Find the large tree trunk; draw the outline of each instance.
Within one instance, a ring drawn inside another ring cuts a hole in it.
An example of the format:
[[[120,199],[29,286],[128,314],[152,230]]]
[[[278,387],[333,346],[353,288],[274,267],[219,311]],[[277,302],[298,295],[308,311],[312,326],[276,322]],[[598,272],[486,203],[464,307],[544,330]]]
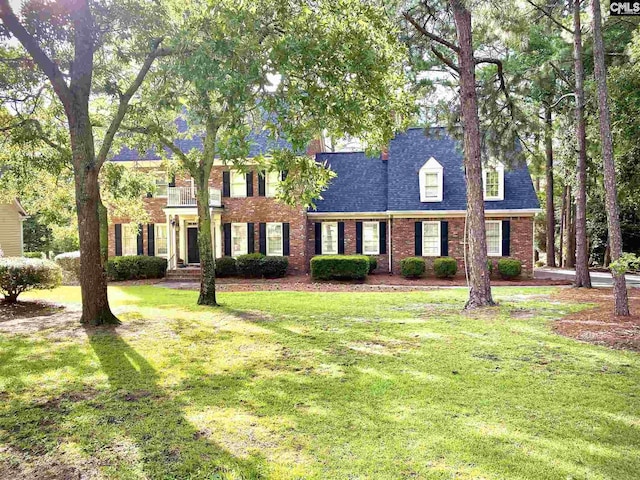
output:
[[[566,224],[566,242],[565,265],[568,268],[574,268],[575,266],[576,246],[575,241],[575,212],[572,200],[571,187],[567,185],[567,201]]]
[[[470,232],[468,238],[470,281],[470,293],[465,308],[471,309],[495,304],[492,295],[487,262],[487,251],[482,176],[480,133],[475,80],[475,65],[472,41],[471,14],[460,0],[451,0],[459,43],[458,64],[460,79],[460,91],[464,140],[464,159],[467,194],[467,226]]]
[[[559,259],[558,266],[562,267],[566,267],[565,254],[565,243],[564,245],[565,236],[564,234],[567,227],[566,205],[567,195],[567,187],[565,186],[562,191],[561,206],[560,232],[559,247]]]
[[[617,195],[616,177],[613,153],[613,147],[608,99],[605,58],[601,26],[601,9],[599,0],[591,0],[592,16],[592,28],[594,40],[594,58],[595,76],[598,94],[599,121],[602,155],[604,167],[605,199],[605,204],[607,215],[610,253],[612,262],[618,260],[622,253],[622,242]],[[621,316],[629,316],[630,314],[624,273],[618,274],[612,272],[613,276],[615,308],[615,314]]]
[[[545,142],[546,164],[546,218],[547,240],[547,265],[551,267],[556,267],[555,234],[554,177],[553,170],[553,136],[552,113],[548,102],[545,106]]]
[[[101,259],[103,268],[108,260],[108,213],[107,209],[100,199],[98,205],[98,210],[100,226],[100,241]]]
[[[576,110],[575,108],[576,124],[576,134],[578,145],[578,155],[576,169],[576,204],[575,227],[576,232],[575,241],[576,252],[575,261],[576,268],[575,287],[591,288],[591,280],[589,272],[589,259],[587,235],[586,212],[586,131],[585,114],[584,71],[582,46],[580,10],[580,0],[573,0],[574,33],[574,57]]]

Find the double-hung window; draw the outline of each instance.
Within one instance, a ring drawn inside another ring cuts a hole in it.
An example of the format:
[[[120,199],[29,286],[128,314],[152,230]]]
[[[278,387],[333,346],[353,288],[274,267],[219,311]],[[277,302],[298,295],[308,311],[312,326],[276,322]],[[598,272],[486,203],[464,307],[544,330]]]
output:
[[[422,239],[423,243],[422,254],[424,256],[441,256],[441,235],[440,231],[441,225],[439,221],[426,221],[422,223]]]
[[[338,254],[338,222],[322,222],[322,254]]]
[[[265,181],[265,197],[275,197],[277,193],[278,186],[280,181],[281,173],[278,171],[272,171],[266,172]]]
[[[122,227],[122,254],[126,256],[131,255],[137,255],[137,240],[139,227],[135,224],[123,224]]]
[[[247,223],[231,223],[231,253],[233,257],[249,253],[248,252],[248,228]]]
[[[432,172],[428,171],[424,173],[425,178],[424,181],[424,197],[428,199],[434,199],[439,197],[439,174],[436,172]]]
[[[419,172],[419,176],[420,198],[421,202],[441,202],[443,199],[443,177],[444,171],[443,167],[435,158],[431,157],[421,168]]]
[[[167,234],[168,230],[166,224],[154,224],[155,233],[154,231],[155,252],[155,256],[166,256],[168,253],[168,238]]]
[[[232,170],[230,173],[230,197],[246,197],[247,193],[246,179],[246,175],[241,172]]]
[[[504,199],[504,167],[502,163],[494,161],[483,169],[483,177],[484,199],[490,201],[499,201]]]
[[[270,256],[283,256],[283,227],[282,223],[267,223],[266,228],[266,254]]]
[[[167,197],[168,191],[168,181],[167,176],[165,172],[154,172],[155,182],[155,197],[163,198]]]
[[[363,254],[368,255],[375,255],[379,254],[379,222],[363,222]]]
[[[496,221],[492,220],[485,222],[486,230],[487,252],[489,256],[502,256],[502,221]]]

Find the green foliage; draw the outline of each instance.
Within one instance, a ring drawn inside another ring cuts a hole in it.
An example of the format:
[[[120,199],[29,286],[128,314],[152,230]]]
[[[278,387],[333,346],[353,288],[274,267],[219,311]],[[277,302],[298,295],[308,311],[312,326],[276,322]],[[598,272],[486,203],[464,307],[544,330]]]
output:
[[[23,257],[26,258],[45,259],[46,257],[45,253],[43,252],[24,252]]]
[[[369,272],[367,273],[371,274],[377,269],[378,265],[377,257],[375,256],[368,256],[369,262]]]
[[[29,290],[40,289],[50,289],[61,285],[62,279],[62,273],[60,267],[53,262],[46,260],[40,259],[9,257],[0,258],[0,292],[4,297],[4,301],[8,303],[15,303],[20,294]]]
[[[436,277],[441,278],[449,278],[454,277],[457,272],[457,259],[450,257],[439,257],[434,260],[433,266]]]
[[[167,265],[167,261],[165,258],[148,256],[121,256],[119,257],[113,257],[108,260],[106,266],[106,273],[109,280],[116,281],[162,278],[166,275]]]
[[[325,255],[323,256],[316,256],[311,259],[311,274],[313,279],[320,280],[329,280],[333,279],[346,280],[361,280],[365,279],[369,271],[370,266],[369,257],[362,255]]]
[[[237,271],[240,276],[258,278],[262,277],[262,260],[266,257],[260,253],[252,253],[238,256],[236,260],[237,262]]]
[[[262,276],[266,278],[278,278],[286,276],[287,271],[289,264],[289,259],[285,256],[265,256],[261,261]]]
[[[71,251],[73,252],[68,252],[57,255],[54,259],[55,263],[59,265],[65,274],[65,281],[78,282],[80,275],[80,251]]]
[[[406,257],[401,260],[401,275],[406,278],[418,278],[424,275],[426,269],[425,260],[421,257]]]
[[[618,259],[610,263],[609,268],[614,274],[621,275],[628,272],[636,272],[640,271],[640,256],[630,253],[623,253]]]
[[[522,267],[522,263],[520,260],[511,258],[502,258],[497,261],[498,271],[500,275],[503,279],[512,279],[518,277],[521,273]]]
[[[492,275],[494,271],[494,263],[492,259],[488,259],[487,262],[487,266],[489,274],[490,275]]]
[[[222,257],[215,259],[215,273],[216,277],[228,277],[237,275],[237,263],[235,258],[227,256],[228,257]]]

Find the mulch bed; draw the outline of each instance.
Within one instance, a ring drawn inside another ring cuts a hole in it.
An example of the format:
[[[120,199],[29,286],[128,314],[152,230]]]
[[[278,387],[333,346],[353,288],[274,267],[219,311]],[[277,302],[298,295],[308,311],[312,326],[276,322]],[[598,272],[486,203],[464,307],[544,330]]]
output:
[[[618,317],[613,314],[613,294],[611,288],[599,288],[597,289],[563,289],[554,295],[554,300],[586,304],[595,304],[595,308],[586,310],[566,316],[554,323],[554,330],[559,334],[595,344],[604,345],[617,349],[625,349],[640,352],[640,289],[629,289],[630,306],[632,317]]]

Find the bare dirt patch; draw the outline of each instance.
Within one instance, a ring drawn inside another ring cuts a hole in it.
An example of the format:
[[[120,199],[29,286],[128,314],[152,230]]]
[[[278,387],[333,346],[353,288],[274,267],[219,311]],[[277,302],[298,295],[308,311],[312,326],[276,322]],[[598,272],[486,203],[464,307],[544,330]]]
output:
[[[86,332],[79,322],[80,306],[63,306],[50,303],[33,301],[35,302],[19,302],[13,305],[9,305],[0,303],[0,333],[19,334],[28,335],[40,332],[49,331],[52,337],[68,337],[85,336]]]
[[[629,289],[629,297],[632,316],[628,317],[618,317],[613,314],[613,296],[610,288],[600,288],[598,289],[565,289],[553,295],[553,299],[565,302],[585,304],[595,304],[594,308],[571,314],[555,322],[554,329],[559,334],[595,344],[604,345],[618,349],[625,349],[640,352],[640,292],[636,289]]]

